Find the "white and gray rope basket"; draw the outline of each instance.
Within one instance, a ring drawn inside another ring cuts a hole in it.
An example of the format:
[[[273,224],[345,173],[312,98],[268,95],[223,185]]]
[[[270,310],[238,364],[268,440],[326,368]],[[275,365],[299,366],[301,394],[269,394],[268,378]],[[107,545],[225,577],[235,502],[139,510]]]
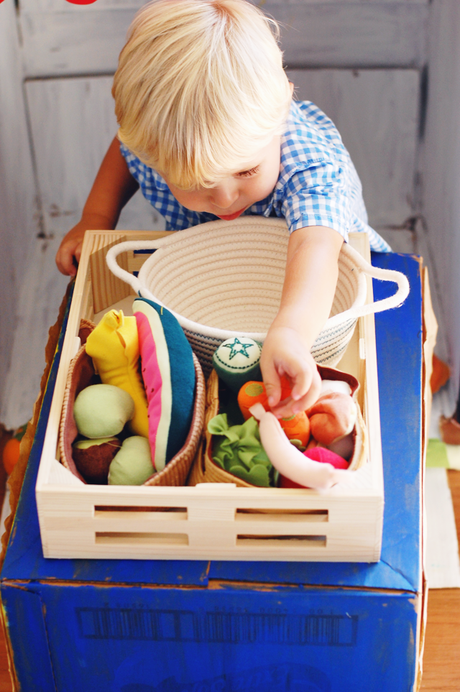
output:
[[[284,220],[245,215],[233,221],[217,221],[204,224],[152,241],[127,241],[112,247],[107,254],[107,265],[113,273],[131,286],[136,293],[169,309],[179,321],[206,374],[211,370],[213,353],[223,341],[234,336],[251,338],[262,343],[278,310],[284,280],[289,233]],[[352,336],[358,317],[399,306],[409,294],[409,282],[402,273],[373,267],[355,250],[344,242],[339,258],[339,276],[330,317],[313,345],[312,354],[318,364],[334,367],[338,363]],[[366,304],[366,275],[378,279],[395,282],[399,288],[395,294],[380,301]],[[122,251],[157,250],[144,263],[137,277],[121,268],[115,260]]]

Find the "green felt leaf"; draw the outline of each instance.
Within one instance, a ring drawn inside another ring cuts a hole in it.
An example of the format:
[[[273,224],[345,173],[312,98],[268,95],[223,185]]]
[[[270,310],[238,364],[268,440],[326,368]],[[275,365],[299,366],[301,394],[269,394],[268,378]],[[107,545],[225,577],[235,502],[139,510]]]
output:
[[[263,447],[261,447],[260,451],[255,455],[253,459],[253,463],[257,463],[262,464],[268,468],[268,469],[272,469],[272,465]]]
[[[220,414],[208,422],[208,430],[213,436],[213,460],[218,466],[252,484],[265,487],[270,485],[270,480],[273,476],[273,468],[261,443],[257,421],[252,417],[240,425],[228,426],[228,420],[226,414]]]
[[[252,466],[250,471],[245,470],[242,466],[232,466],[229,470],[229,472],[247,482],[256,486],[267,487],[269,486],[269,475],[265,466],[258,464]]]

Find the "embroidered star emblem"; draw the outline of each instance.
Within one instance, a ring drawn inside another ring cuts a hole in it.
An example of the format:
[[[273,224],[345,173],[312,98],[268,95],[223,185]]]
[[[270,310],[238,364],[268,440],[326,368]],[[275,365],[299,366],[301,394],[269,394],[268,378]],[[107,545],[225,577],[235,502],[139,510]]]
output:
[[[247,349],[254,346],[254,343],[242,343],[236,336],[232,342],[227,344],[223,344],[222,346],[230,349],[229,361],[231,360],[238,354],[240,354],[247,358],[250,358],[250,354],[247,351]]]

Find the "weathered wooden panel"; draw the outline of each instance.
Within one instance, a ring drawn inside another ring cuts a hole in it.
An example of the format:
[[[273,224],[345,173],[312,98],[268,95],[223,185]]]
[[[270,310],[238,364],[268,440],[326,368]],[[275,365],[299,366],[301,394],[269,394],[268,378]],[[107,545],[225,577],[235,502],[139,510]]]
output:
[[[426,60],[426,25],[429,7],[425,3],[409,2],[402,3],[371,2],[361,3],[270,3],[267,9],[282,25],[282,40],[286,63],[291,67],[345,67],[378,67],[389,66],[406,67],[421,66]],[[116,68],[118,54],[124,42],[128,26],[137,8],[103,10],[97,4],[80,7],[78,12],[66,9],[59,12],[46,11],[21,14],[25,71],[27,77],[112,73]]]
[[[79,12],[104,9],[105,10],[116,9],[137,8],[145,4],[144,0],[98,0],[94,3],[84,7],[73,4],[64,0],[20,0],[21,12],[29,12],[58,11]],[[388,4],[408,4],[412,3],[423,4],[428,4],[431,0],[341,0],[341,4],[367,4],[371,3]],[[284,0],[285,4],[309,4],[314,5],[337,4],[337,0]],[[280,0],[249,0],[253,4],[269,10],[274,5],[278,5]]]
[[[30,112],[32,134],[41,195],[45,231],[47,236],[61,238],[80,218],[81,212],[102,159],[117,130],[111,91],[112,77],[90,78],[58,79],[30,81],[25,84]],[[124,211],[118,227],[144,229],[163,228],[163,221],[140,194],[136,194]]]
[[[111,78],[51,80],[26,83],[26,90],[31,116],[31,126],[43,214],[43,228],[46,238],[25,237],[25,229],[10,229],[10,237],[4,243],[2,227],[2,247],[1,260],[5,265],[5,271],[0,272],[0,281],[14,272],[14,267],[5,251],[6,247],[14,247],[16,252],[28,250],[27,271],[21,274],[21,281],[9,283],[0,303],[6,308],[2,325],[10,324],[12,334],[14,321],[11,306],[17,305],[16,329],[7,383],[2,391],[10,393],[2,402],[0,420],[8,427],[14,428],[29,419],[39,388],[39,384],[44,365],[44,352],[49,328],[55,321],[69,279],[58,272],[54,258],[62,237],[80,218],[81,210],[105,151],[116,131],[116,125],[110,92]],[[125,209],[119,227],[146,229],[163,228],[163,223],[143,198],[138,193]],[[22,218],[24,213],[20,208],[18,199],[18,218]],[[0,333],[9,338],[8,330],[1,328]],[[2,344],[2,356],[7,353]]]
[[[413,194],[417,147],[419,86],[419,72],[415,70],[293,70],[288,73],[296,87],[297,99],[313,101],[335,122],[350,153],[363,183],[364,197],[368,211],[370,223],[377,229],[403,225],[406,219],[414,213]]]
[[[460,90],[460,3],[456,0],[434,0],[432,4],[432,21],[430,27],[430,44],[427,118],[425,144],[422,160],[423,211],[425,216],[424,233],[420,235],[420,249],[428,263],[431,278],[438,297],[440,328],[438,334],[441,355],[448,358],[453,368],[451,382],[457,396],[460,374],[460,311],[459,306],[460,284],[459,260],[460,254],[460,145],[459,128]]]
[[[16,28],[16,14],[13,0],[5,0],[0,7],[0,216],[0,422],[8,424],[5,411],[18,383],[10,379],[7,373],[11,354],[14,350],[14,339],[18,311],[20,314],[20,293],[28,254],[39,230],[35,212],[36,194],[32,160],[29,146],[20,68],[20,49]]]

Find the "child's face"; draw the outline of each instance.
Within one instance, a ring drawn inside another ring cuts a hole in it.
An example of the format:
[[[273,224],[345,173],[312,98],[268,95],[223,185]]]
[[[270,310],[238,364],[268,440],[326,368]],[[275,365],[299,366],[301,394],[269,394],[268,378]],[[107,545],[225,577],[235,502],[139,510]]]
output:
[[[277,182],[280,170],[280,136],[275,136],[269,144],[257,153],[242,170],[228,175],[211,188],[198,187],[191,190],[182,190],[168,182],[167,175],[162,174],[172,193],[179,203],[190,210],[200,212],[207,212],[225,220],[232,220],[236,218],[256,202],[263,200],[272,192]]]

